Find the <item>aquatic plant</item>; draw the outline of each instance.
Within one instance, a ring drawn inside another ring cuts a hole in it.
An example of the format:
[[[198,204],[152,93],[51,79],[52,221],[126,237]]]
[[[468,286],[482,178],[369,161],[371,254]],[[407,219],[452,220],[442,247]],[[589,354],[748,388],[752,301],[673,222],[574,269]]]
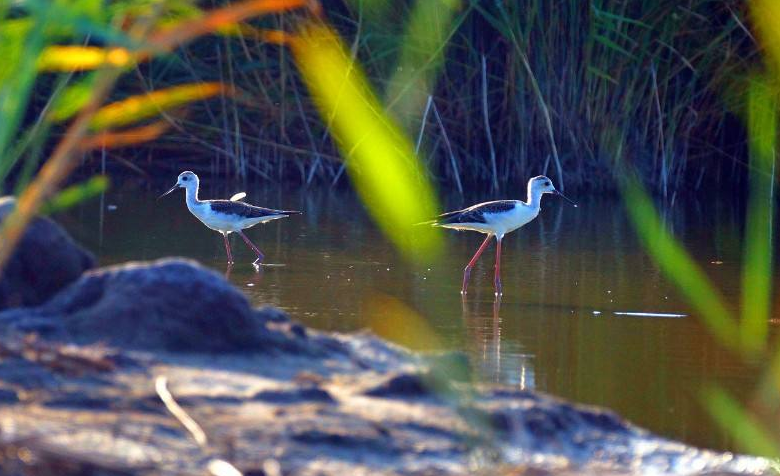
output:
[[[745,134],[735,114],[743,90],[739,82],[745,71],[760,61],[742,0],[715,2],[697,0],[683,4],[669,0],[618,1],[602,0],[550,2],[408,1],[324,1],[321,14],[342,38],[351,58],[358,61],[369,84],[425,157],[425,172],[436,181],[461,191],[473,187],[507,188],[522,185],[529,176],[544,173],[563,185],[605,190],[615,188],[617,172],[608,144],[616,133],[629,157],[650,189],[670,196],[676,191],[714,182],[734,187],[734,175],[744,178]],[[277,48],[264,31],[293,31],[298,19],[290,16],[268,16],[257,22],[197,40],[176,51],[176,60],[146,65],[119,83],[119,90],[138,91],[139,76],[148,89],[189,81],[220,81],[251,94],[253,103],[227,101],[196,105],[186,117],[174,117],[175,128],[140,152],[121,154],[126,158],[171,151],[200,159],[202,171],[230,176],[335,184],[345,177],[338,144],[329,133],[329,121],[319,119],[288,48]]]

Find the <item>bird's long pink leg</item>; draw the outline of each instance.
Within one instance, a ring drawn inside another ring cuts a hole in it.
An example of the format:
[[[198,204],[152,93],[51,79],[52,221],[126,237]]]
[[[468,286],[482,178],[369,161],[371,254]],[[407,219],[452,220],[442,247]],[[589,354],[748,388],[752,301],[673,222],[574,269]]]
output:
[[[227,254],[228,264],[233,264],[234,262],[232,256],[231,250],[228,238],[228,235],[225,233],[223,233],[223,237]]]
[[[470,275],[471,270],[480,256],[482,254],[489,243],[492,237],[493,236],[489,234],[478,249],[474,256],[467,265],[464,270],[463,281],[461,293],[465,295],[467,292],[468,282]]]
[[[245,242],[257,255],[257,260],[253,263],[258,265],[262,262],[264,258],[264,254],[254,245],[242,231],[238,231],[238,232]]]
[[[495,269],[494,283],[495,289],[495,296],[502,296],[502,285],[500,275],[501,252],[502,246],[502,237],[497,237],[497,239]]]

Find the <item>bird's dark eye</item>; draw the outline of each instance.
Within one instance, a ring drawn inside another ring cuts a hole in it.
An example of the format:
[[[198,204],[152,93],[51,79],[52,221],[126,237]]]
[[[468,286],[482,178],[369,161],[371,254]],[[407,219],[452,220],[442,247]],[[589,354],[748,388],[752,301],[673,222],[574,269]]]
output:
[[[183,182],[184,181],[187,181],[188,179],[188,177],[184,176],[186,177],[182,177]]]
[[[548,181],[547,180],[544,184],[544,186],[549,186],[552,184]]]

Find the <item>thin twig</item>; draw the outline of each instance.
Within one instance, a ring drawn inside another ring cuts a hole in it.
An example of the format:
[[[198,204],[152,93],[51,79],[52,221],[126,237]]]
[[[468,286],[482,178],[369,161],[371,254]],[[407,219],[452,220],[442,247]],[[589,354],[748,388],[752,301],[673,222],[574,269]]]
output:
[[[547,131],[559,181],[558,186],[561,191],[565,191],[564,181],[562,168],[559,157],[557,147],[553,130],[550,112],[538,83],[534,74],[527,56],[515,34],[512,32],[510,35],[523,65],[529,77],[530,82],[543,116],[545,122],[545,126]]]
[[[427,119],[432,103],[432,96],[428,94],[425,110],[421,121],[421,125],[420,129],[416,143],[415,150],[415,155],[418,155],[427,121]]]
[[[463,195],[463,189],[460,178],[459,171],[452,147],[447,134],[446,130],[442,121],[435,102],[432,104],[433,110],[441,131],[445,144],[447,148],[457,188],[460,194]]]
[[[197,422],[177,403],[167,387],[167,378],[159,375],[155,381],[155,389],[158,395],[165,405],[167,409],[190,433],[198,445],[202,448],[206,448],[208,441],[205,433]]]
[[[661,108],[656,75],[655,65],[652,63],[650,68],[652,80],[654,96],[654,103],[658,117],[658,135],[660,151],[659,155],[661,160],[661,172],[660,170],[663,195],[666,199],[668,191],[668,181],[666,149],[663,126],[663,116]]]
[[[304,130],[311,144],[312,152],[315,156],[315,160],[311,167],[306,181],[306,185],[309,186],[314,177],[315,173],[319,167],[321,162],[321,158],[313,135],[309,126],[297,86],[296,84],[293,88],[294,95],[299,113],[303,124]]]
[[[496,161],[496,157],[492,135],[490,126],[488,108],[487,87],[486,58],[483,53],[481,60],[482,68],[482,96],[484,125],[488,142],[489,148],[492,177],[492,182],[493,190],[498,190],[498,185]]]
[[[206,435],[202,428],[176,401],[167,387],[167,378],[164,376],[158,376],[155,381],[155,388],[158,395],[163,402],[169,412],[187,429],[203,452],[208,454],[208,440]],[[229,462],[219,458],[211,458],[207,464],[207,468],[210,473],[215,476],[242,476],[242,473],[233,465]]]

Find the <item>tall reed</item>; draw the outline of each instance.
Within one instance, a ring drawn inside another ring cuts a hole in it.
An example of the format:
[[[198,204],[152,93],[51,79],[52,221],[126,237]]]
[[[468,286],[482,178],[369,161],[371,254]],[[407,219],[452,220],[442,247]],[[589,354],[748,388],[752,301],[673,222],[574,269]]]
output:
[[[426,97],[416,97],[399,117],[411,134],[424,129],[421,147],[430,174],[442,183],[513,187],[533,174],[546,173],[565,186],[614,189],[617,161],[627,161],[640,171],[647,185],[667,196],[685,187],[698,187],[703,183],[733,184],[734,170],[743,170],[745,132],[731,110],[739,98],[738,78],[759,60],[741,1],[616,0],[495,2],[431,0],[439,6],[421,24],[430,26],[441,45],[422,56],[409,53],[409,34],[420,34],[404,25],[415,20],[412,2],[348,1],[323,1],[323,11],[342,34],[393,112],[397,104],[409,104],[410,90],[416,94],[432,85],[433,112],[422,123]],[[167,157],[157,165],[175,168],[190,167],[230,176],[254,175],[272,180],[335,183],[344,175],[336,148],[297,75],[286,50],[247,33],[201,39],[169,57],[138,68],[137,77],[128,77],[123,88],[138,92],[138,76],[149,89],[183,80],[228,82],[258,99],[253,105],[225,102],[204,104],[181,120],[173,133],[148,146],[153,155]],[[254,22],[255,27],[289,30],[292,19],[278,16]],[[616,157],[612,144],[623,144]],[[149,151],[131,153],[146,157]]]

